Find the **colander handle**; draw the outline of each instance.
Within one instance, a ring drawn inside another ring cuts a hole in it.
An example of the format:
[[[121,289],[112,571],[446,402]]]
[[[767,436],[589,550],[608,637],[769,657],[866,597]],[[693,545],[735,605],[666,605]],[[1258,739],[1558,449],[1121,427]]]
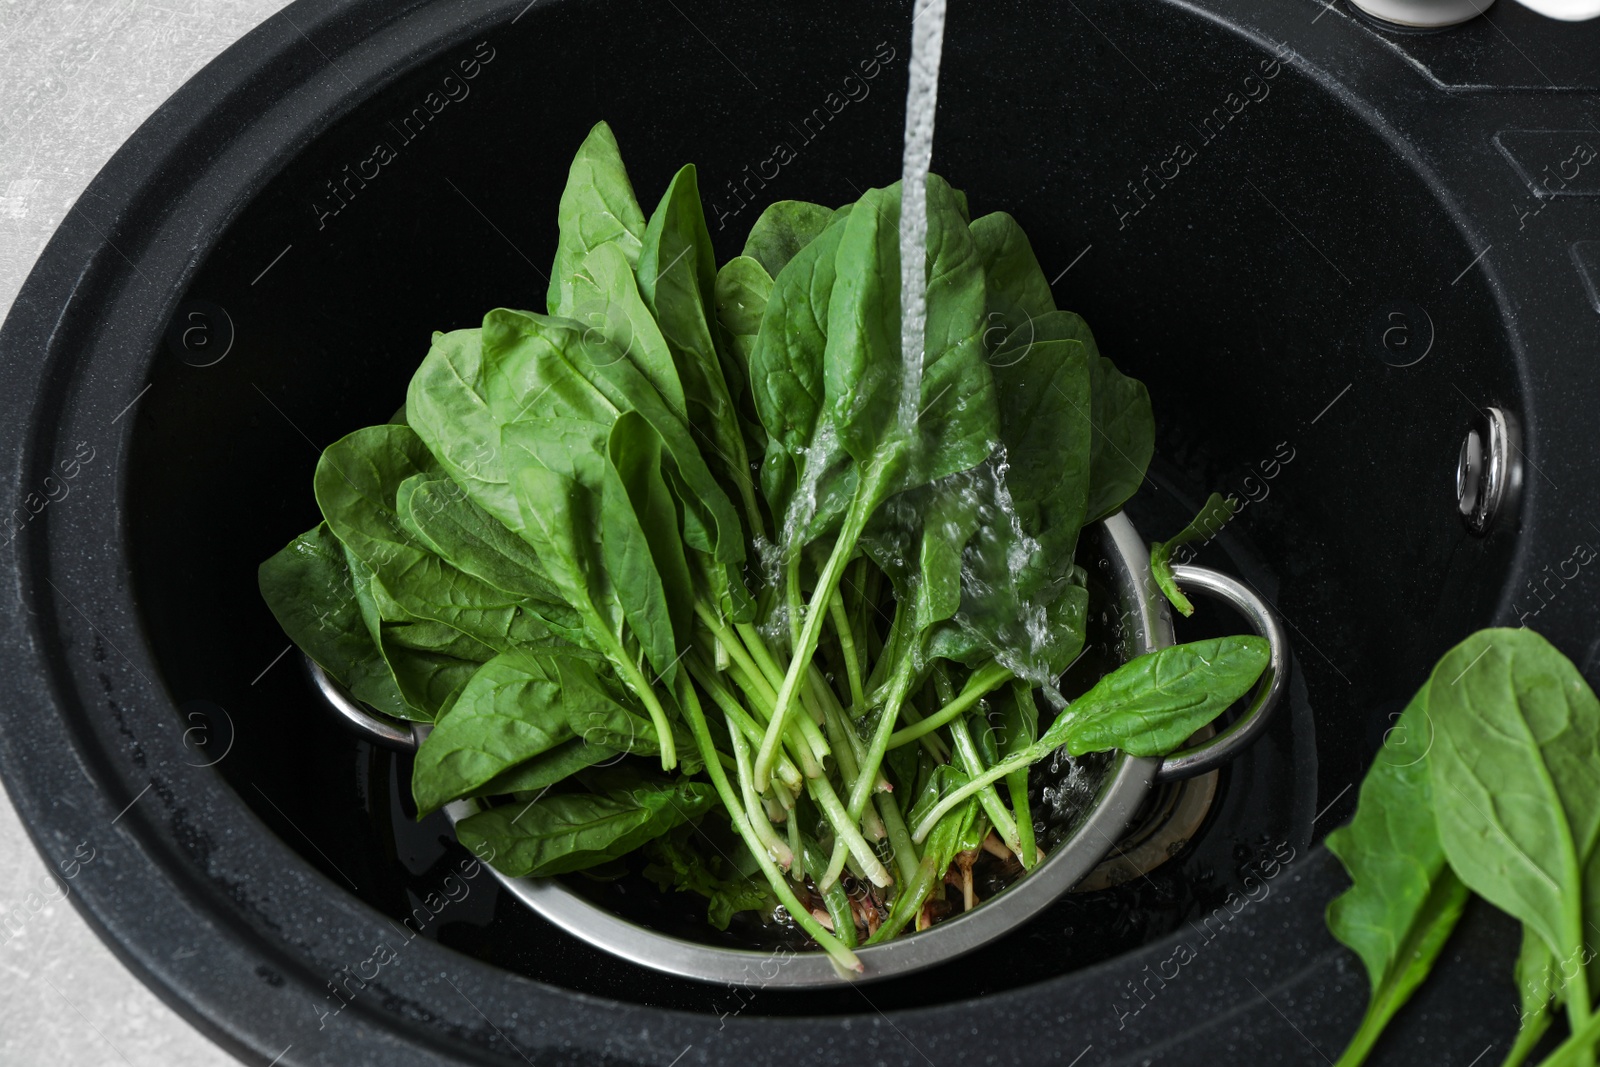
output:
[[[306,662],[313,680],[330,704],[339,711],[345,723],[370,741],[383,747],[403,751],[413,751],[417,746],[420,739],[409,724],[378,715],[368,709],[308,656]]]
[[[1186,590],[1200,592],[1229,604],[1245,617],[1254,631],[1270,643],[1269,661],[1246,710],[1232,725],[1208,740],[1165,757],[1156,775],[1157,781],[1174,781],[1197,776],[1214,770],[1236,757],[1264,731],[1285,690],[1289,668],[1289,648],[1286,633],[1277,612],[1252,589],[1229,575],[1201,566],[1175,564],[1172,568],[1173,578]]]

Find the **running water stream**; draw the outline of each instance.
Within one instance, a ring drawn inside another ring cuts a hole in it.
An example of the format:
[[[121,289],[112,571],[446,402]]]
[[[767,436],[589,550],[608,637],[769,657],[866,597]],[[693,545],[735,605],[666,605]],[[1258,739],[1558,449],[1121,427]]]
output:
[[[904,369],[898,415],[900,426],[913,427],[922,413],[921,378],[926,355],[928,234],[927,182],[930,171],[947,0],[926,0],[914,10],[902,166],[902,196],[899,239],[901,270],[901,343]],[[963,476],[975,484],[964,492],[987,507],[981,512],[987,521],[1009,527],[1013,570],[1019,570],[1039,545],[1023,531],[1005,483],[1006,462],[1002,451],[995,461]],[[1018,639],[1026,641],[1029,658],[1048,641],[1044,608],[1032,605]],[[1027,677],[1026,659],[1005,664]]]
[[[901,214],[900,218],[902,389],[897,411],[899,425],[910,427],[918,421],[921,405],[921,376],[925,350],[928,222],[926,190],[931,161],[938,82],[947,0],[925,0],[912,19],[912,46],[904,134]],[[775,550],[767,553],[763,563],[773,584],[782,587],[782,556],[804,542],[806,530],[817,512],[819,485],[838,448],[838,437],[831,423],[825,419],[818,423],[816,439],[808,446],[801,479],[786,514]],[[775,634],[788,625],[781,617],[768,622]]]
[[[898,415],[902,425],[910,426],[917,420],[921,403],[921,378],[925,344],[926,320],[927,202],[926,185],[931,163],[938,82],[946,15],[946,0],[926,0],[914,15],[904,138],[900,235],[901,283],[901,342],[905,369]]]

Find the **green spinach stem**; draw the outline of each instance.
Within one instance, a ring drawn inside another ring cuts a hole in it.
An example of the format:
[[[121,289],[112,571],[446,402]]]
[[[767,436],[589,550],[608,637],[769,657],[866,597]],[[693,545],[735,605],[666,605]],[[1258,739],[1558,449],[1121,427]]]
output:
[[[1018,827],[992,784],[978,791],[979,802],[1006,847],[1021,858],[1021,849]],[[975,777],[987,770],[973,740],[966,720],[951,722],[949,726],[957,755],[969,776]]]
[[[922,746],[936,763],[951,763],[952,754],[948,745],[936,732],[928,732],[917,739]],[[909,699],[902,705],[901,718],[913,725],[920,723],[923,719],[914,699]]]
[[[1039,860],[1028,790],[1029,768],[1023,768],[1006,775],[1005,779],[1012,803],[1018,835],[1018,857],[1025,870],[1031,870]]]
[[[608,657],[624,681],[643,703],[658,735],[663,770],[671,771],[678,765],[675,744],[666,713],[651,685],[637,665],[627,657],[618,644],[613,655],[608,648]]]
[[[1592,1015],[1581,1027],[1575,1027],[1570,1035],[1543,1063],[1540,1067],[1587,1067],[1594,1062],[1595,1048],[1600,1042],[1600,1012]]]
[[[765,696],[764,707],[770,710],[776,696],[768,676],[737,633],[722,626],[702,607],[700,611],[702,620],[733,661]],[[832,752],[813,719],[807,716],[798,720],[799,728],[819,766]],[[764,644],[760,644],[762,651],[766,652]],[[759,640],[759,634],[752,633]]]
[[[915,877],[921,852],[912,841],[893,794],[879,793],[873,798],[883,822],[896,864],[901,874],[901,884],[905,884]]]
[[[833,703],[824,706],[825,724],[832,742],[843,786],[847,790],[852,789],[859,773],[859,753],[861,742],[842,720],[842,714]],[[882,839],[886,834],[885,828],[874,812],[869,811],[865,813],[869,818],[863,820],[863,829],[876,839]]]
[[[916,671],[914,661],[909,656],[901,661],[890,681],[888,698],[880,712],[880,717],[849,798],[849,814],[854,819],[859,819],[865,810],[885,754],[889,735],[914,679]],[[825,878],[825,884],[832,884],[842,871],[843,857],[836,848]]]
[[[888,747],[895,748],[915,740],[962,715],[987,694],[1015,677],[1010,670],[994,662],[985,664],[973,673],[959,694],[934,713],[914,724],[894,732],[890,737]]]
[[[688,660],[689,668],[716,705],[737,724],[741,732],[753,743],[758,743],[764,734],[763,730],[730,692],[717,680],[716,673],[705,665],[698,656],[691,656]],[[786,754],[779,759],[776,773],[779,781],[787,785],[791,791],[799,789],[803,781],[803,774]]]
[[[1041,742],[1037,742],[1003,760],[974,778],[967,784],[953,791],[936,804],[913,830],[911,839],[920,843],[945,814],[992,783],[1021,768],[1026,767],[1049,753],[1051,749]]]
[[[731,716],[725,716],[733,748],[744,808],[751,827],[757,839],[767,850],[768,856],[784,871],[793,870],[795,857],[788,844],[779,838],[773,828],[761,801],[751,786],[749,745]]]
[[[864,501],[869,496],[868,483],[877,481],[867,476],[858,490],[837,540],[819,576],[804,618],[789,666],[778,694],[771,722],[757,758],[755,769],[757,787],[763,788],[768,781],[781,737],[801,681],[806,675],[827,613],[826,606],[838,585],[843,568],[853,554],[866,518]]]
[[[751,708],[761,717],[762,736],[765,737],[765,727],[762,722],[770,723],[771,701],[770,690],[765,688],[763,680],[750,677],[739,664],[733,663],[726,673],[744,694]],[[805,779],[820,777],[826,772],[792,723],[791,728],[783,741],[796,760]]]
[[[783,874],[766,854],[752,828],[739,797],[728,780],[717,758],[718,754],[688,672],[678,676],[679,697],[692,734],[700,748],[714,786],[731,817],[731,822],[762,869],[772,889],[795,920],[843,970],[859,974],[864,970],[859,958],[820,923],[798,901]]]
[[[1548,1029],[1552,1021],[1548,1002],[1535,1013],[1523,1019],[1512,1047],[1502,1062],[1500,1067],[1521,1067]]]
[[[859,715],[865,708],[865,699],[857,645],[841,594],[836,592],[829,602],[829,613],[839,641],[848,681],[851,704]]]
[[[854,912],[849,895],[841,884],[837,883],[822,892],[825,906],[833,923],[834,932],[847,947],[855,948],[859,941]],[[805,870],[815,881],[820,875],[824,860],[820,849],[807,839],[802,853]]]
[[[790,736],[790,748],[801,761],[801,769],[806,787],[833,829],[839,846],[855,858],[866,878],[881,886],[891,884],[892,878],[858,828],[859,817],[847,812],[824,772],[811,755],[810,748],[803,740]],[[750,679],[736,660],[729,673],[753,700],[753,704],[760,710],[760,679]],[[690,671],[699,675],[716,702],[734,703],[733,698],[706,676],[704,664],[696,661]],[[729,715],[730,721],[737,724],[739,716]],[[736,738],[736,744],[743,743],[743,735]],[[798,721],[803,725],[807,720],[803,715]],[[746,777],[741,772],[742,786]],[[753,791],[753,777],[749,785]]]
[[[824,778],[808,779],[808,788],[838,835],[838,839],[856,860],[870,881],[881,887],[891,885],[894,880],[857,827],[858,817],[848,812],[828,781]],[[825,889],[837,880],[836,872],[832,878],[827,878],[819,887]]]

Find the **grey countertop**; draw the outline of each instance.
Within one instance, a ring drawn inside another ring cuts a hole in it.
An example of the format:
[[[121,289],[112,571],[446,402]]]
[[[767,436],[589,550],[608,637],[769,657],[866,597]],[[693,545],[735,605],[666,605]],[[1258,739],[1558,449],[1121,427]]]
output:
[[[0,318],[9,309],[35,260],[72,204],[111,155],[160,104],[197,70],[255,26],[286,6],[286,0],[0,0],[0,64],[8,88],[0,98]],[[76,1067],[195,1067],[236,1063],[147,990],[103,945],[66,899],[70,884],[53,875],[36,853],[8,799],[0,800],[0,1065],[72,1064]]]

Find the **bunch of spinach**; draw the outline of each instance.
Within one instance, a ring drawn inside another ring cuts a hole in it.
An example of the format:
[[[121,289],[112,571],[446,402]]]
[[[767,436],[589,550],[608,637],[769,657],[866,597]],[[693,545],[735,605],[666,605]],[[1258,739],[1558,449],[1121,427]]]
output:
[[[1116,511],[1141,483],[1154,443],[1145,387],[1117,372],[1078,316],[1059,310],[1019,224],[1003,213],[970,219],[965,195],[930,176],[926,350],[907,360],[900,350],[899,185],[871,190],[839,209],[787,200],[762,212],[741,254],[717,268],[691,165],[681,169],[648,218],[638,203],[610,128],[600,123],[577,152],[559,208],[560,233],[544,312],[493,309],[478,328],[436,334],[394,422],[353,432],[325,450],[314,483],[324,521],[261,566],[261,590],[292,639],[357,697],[384,714],[431,724],[411,774],[419,816],[461,798],[480,798],[480,810],[457,824],[460,840],[491,847],[500,870],[535,877],[596,868],[639,852],[649,879],[704,896],[714,926],[744,910],[781,908],[844,968],[860,968],[851,947],[936,919],[937,885],[959,869],[965,907],[975,903],[971,867],[987,855],[1037,862],[1027,768],[1056,750],[1158,755],[1175,748],[1245,692],[1266,667],[1266,642],[1244,636],[1175,647],[1125,664],[1042,726],[1035,690],[1056,680],[1083,647],[1088,595],[1075,557],[1080,530]]]
[[[1539,635],[1525,629],[1490,629],[1474,634],[1445,655],[1396,723],[1363,783],[1355,819],[1328,836],[1328,846],[1346,866],[1354,885],[1328,907],[1328,928],[1363,959],[1373,988],[1368,1011],[1340,1064],[1351,1067],[1364,1061],[1384,1027],[1432,968],[1469,898],[1474,893],[1522,922],[1525,936],[1515,972],[1521,998],[1519,1035],[1503,1064],[1523,1064],[1547,1031],[1555,1010],[1563,1007],[1571,1033],[1545,1064],[1592,1064],[1600,1033],[1594,995],[1600,976],[1590,938],[1600,926],[1600,792],[1594,787],[1600,763],[1600,702],[1571,662]]]

